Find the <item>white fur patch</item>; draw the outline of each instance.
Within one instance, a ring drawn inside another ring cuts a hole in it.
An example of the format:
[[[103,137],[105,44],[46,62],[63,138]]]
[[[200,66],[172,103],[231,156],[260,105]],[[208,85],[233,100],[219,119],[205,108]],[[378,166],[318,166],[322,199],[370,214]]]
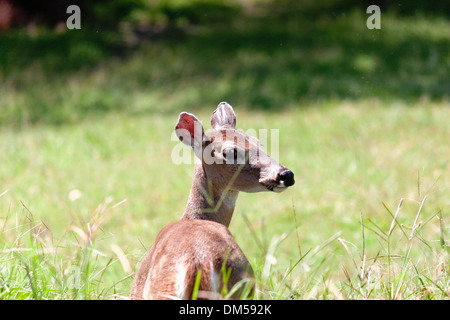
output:
[[[146,299],[151,299],[150,292],[151,285],[150,278],[150,273],[147,277],[143,291],[142,296],[142,298],[148,300]]]
[[[238,195],[238,192],[232,190],[228,190],[228,192],[227,193],[223,193],[221,197],[222,201],[222,205],[229,209],[234,209]]]
[[[178,264],[176,270],[177,268],[177,271],[175,277],[175,293],[177,298],[182,299],[186,299],[185,294],[186,296],[186,266],[182,264]]]
[[[220,280],[219,275],[215,270],[212,261],[210,261],[210,274],[211,288],[212,292],[217,293],[219,289],[219,282]]]

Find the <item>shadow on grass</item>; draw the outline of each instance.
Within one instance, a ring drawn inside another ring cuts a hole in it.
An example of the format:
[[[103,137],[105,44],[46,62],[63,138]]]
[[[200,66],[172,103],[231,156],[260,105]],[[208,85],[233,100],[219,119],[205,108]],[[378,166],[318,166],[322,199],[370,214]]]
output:
[[[81,68],[88,68],[93,67],[105,59],[109,58],[114,48],[113,42],[107,36],[90,31],[83,31],[59,33],[46,31],[40,32],[38,36],[29,36],[34,31],[16,30],[0,36],[0,49],[2,53],[0,56],[0,67],[3,74],[7,77],[27,68],[36,63],[40,64],[44,73],[49,77],[59,74],[71,73],[77,71]]]
[[[168,112],[191,106],[213,106],[223,99],[243,107],[276,111],[283,108],[300,106],[331,99],[346,99],[377,98],[388,101],[399,99],[410,103],[424,95],[432,100],[448,99],[450,64],[448,53],[450,49],[449,23],[445,18],[434,15],[398,16],[390,13],[382,15],[382,30],[369,30],[366,26],[367,15],[362,8],[338,8],[334,10],[310,10],[287,2],[283,5],[270,3],[250,10],[210,10],[208,14],[195,15],[199,10],[188,7],[167,14],[175,24],[158,31],[152,28],[131,35],[140,44],[132,49],[117,41],[117,35],[97,30],[87,29],[61,33],[45,32],[34,39],[21,31],[0,36],[0,69],[7,84],[35,103],[24,103],[11,107],[7,116],[0,117],[0,121],[22,122],[24,116],[28,122],[62,123],[83,118],[92,113],[115,110],[123,112]],[[103,67],[107,79],[80,91],[91,98],[80,101],[73,97],[75,108],[67,107],[67,112],[54,112],[70,95],[68,89],[60,85],[74,78],[81,82]],[[40,66],[41,80],[47,82],[47,90],[36,90],[41,84],[25,78],[23,71],[36,64]],[[153,93],[156,98],[139,108],[133,107],[133,96]],[[52,90],[52,82],[55,90],[65,92],[48,99],[48,92]],[[91,94],[94,90],[102,91],[99,95]],[[120,62],[107,64],[112,60]]]

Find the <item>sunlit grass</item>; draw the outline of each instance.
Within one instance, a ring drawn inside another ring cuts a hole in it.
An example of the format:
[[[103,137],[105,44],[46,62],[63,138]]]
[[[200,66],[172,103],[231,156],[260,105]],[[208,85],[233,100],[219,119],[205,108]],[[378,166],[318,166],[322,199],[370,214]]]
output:
[[[105,285],[104,276],[121,266],[124,272],[132,273],[124,265],[119,250],[115,248],[116,255],[109,256],[95,248],[99,235],[99,230],[108,218],[108,211],[121,203],[110,206],[108,198],[94,210],[86,223],[82,225],[71,224],[67,226],[62,234],[55,233],[42,221],[35,219],[31,212],[22,202],[19,207],[10,204],[1,222],[0,246],[0,299],[94,299],[120,297],[114,287],[123,280],[118,279]]]
[[[255,297],[275,299],[302,298],[387,298],[445,298],[448,293],[447,252],[448,170],[449,151],[441,139],[449,134],[446,123],[449,116],[448,106],[428,103],[418,106],[373,106],[374,101],[359,101],[312,108],[287,110],[267,117],[265,113],[241,110],[235,105],[238,118],[237,126],[244,129],[280,128],[280,161],[294,171],[297,185],[282,194],[240,194],[230,230],[256,270],[258,287]],[[5,130],[1,133],[2,148],[1,187],[6,192],[1,198],[1,218],[10,231],[2,235],[2,257],[4,272],[12,276],[3,279],[5,285],[17,287],[21,294],[3,296],[7,298],[108,298],[127,296],[131,281],[127,267],[134,269],[162,226],[182,216],[192,178],[193,165],[174,165],[169,156],[177,142],[170,139],[177,114],[136,116],[110,115],[79,123],[57,127],[36,125],[20,132]],[[87,274],[82,292],[74,293],[67,284],[54,288],[74,258],[78,269]],[[92,243],[82,234],[92,229],[92,214],[104,199],[121,204],[108,212],[108,218],[96,232]],[[394,214],[400,198],[411,198],[403,205],[395,235],[386,240],[393,218],[387,210]],[[56,252],[49,251],[32,233],[38,225],[46,228]],[[27,267],[43,277],[38,283],[29,282]],[[426,200],[417,221],[415,203],[425,196]],[[210,111],[196,113],[207,128]],[[401,230],[409,236],[413,225],[419,226],[410,241]],[[49,287],[58,293],[37,293]],[[361,233],[361,220],[364,226],[364,239]],[[428,296],[421,288],[433,291]],[[19,258],[23,267],[15,266]],[[29,240],[16,242],[16,238]]]

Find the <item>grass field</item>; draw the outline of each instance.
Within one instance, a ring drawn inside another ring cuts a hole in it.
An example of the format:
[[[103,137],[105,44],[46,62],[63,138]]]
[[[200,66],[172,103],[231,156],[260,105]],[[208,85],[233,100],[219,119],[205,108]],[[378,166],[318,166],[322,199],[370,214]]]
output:
[[[162,226],[182,216],[192,178],[193,165],[174,165],[170,153],[177,142],[170,139],[180,111],[194,112],[209,128],[209,116],[219,102],[226,99],[235,109],[239,129],[280,129],[279,161],[295,173],[296,185],[282,194],[240,194],[230,229],[255,269],[257,282],[256,299],[447,299],[450,293],[449,254],[450,162],[449,41],[449,20],[437,17],[383,17],[383,30],[371,32],[365,28],[364,13],[353,12],[346,15],[323,15],[314,23],[294,18],[275,25],[264,35],[264,21],[257,17],[233,20],[230,27],[199,28],[190,36],[145,43],[133,51],[111,55],[108,41],[91,34],[53,33],[41,29],[35,38],[29,38],[22,29],[0,36],[0,46],[7,49],[1,54],[0,125],[0,299],[126,299],[138,263]],[[54,46],[52,52],[39,48],[46,43]]]

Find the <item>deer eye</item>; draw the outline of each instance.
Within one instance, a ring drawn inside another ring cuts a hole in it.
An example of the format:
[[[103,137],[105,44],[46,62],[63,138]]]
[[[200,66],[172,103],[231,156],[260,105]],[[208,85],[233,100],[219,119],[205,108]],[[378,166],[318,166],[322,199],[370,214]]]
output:
[[[235,163],[238,157],[238,152],[237,148],[228,148],[224,150],[223,151],[223,157],[226,159],[230,159],[231,161],[231,156],[232,156]]]

